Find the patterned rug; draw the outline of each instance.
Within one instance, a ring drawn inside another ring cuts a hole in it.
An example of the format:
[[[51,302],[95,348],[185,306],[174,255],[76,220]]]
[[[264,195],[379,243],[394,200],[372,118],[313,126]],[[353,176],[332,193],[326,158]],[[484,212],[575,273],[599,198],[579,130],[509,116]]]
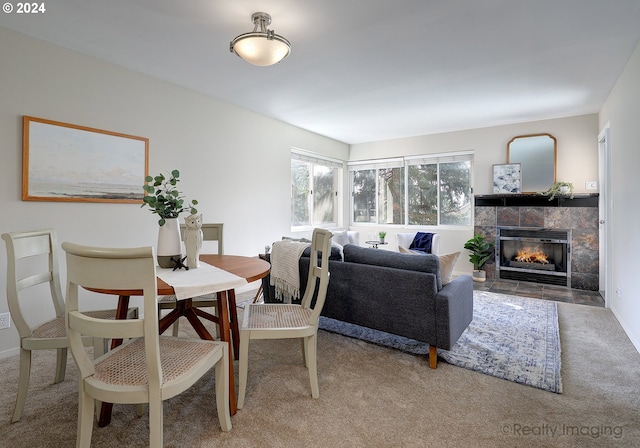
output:
[[[556,393],[562,393],[561,371],[561,353],[556,302],[478,291],[474,291],[474,319],[450,351],[438,349],[438,357],[451,364],[489,375]],[[321,316],[320,328],[325,330],[414,354],[423,355],[428,354],[428,345],[418,341],[326,318]]]

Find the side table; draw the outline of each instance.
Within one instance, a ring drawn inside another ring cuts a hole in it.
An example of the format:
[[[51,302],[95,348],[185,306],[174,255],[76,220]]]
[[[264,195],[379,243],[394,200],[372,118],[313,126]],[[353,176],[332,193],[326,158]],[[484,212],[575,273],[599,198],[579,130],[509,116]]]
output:
[[[378,249],[378,246],[381,245],[387,245],[388,243],[383,241],[373,240],[369,241],[365,241],[365,243],[371,245],[371,248]]]

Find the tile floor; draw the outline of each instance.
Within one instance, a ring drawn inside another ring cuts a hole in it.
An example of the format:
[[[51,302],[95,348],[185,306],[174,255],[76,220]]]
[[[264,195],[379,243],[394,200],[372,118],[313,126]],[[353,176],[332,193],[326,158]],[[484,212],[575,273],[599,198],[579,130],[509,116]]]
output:
[[[474,282],[474,289],[479,290],[542,299],[570,303],[602,307],[604,307],[604,300],[598,291],[593,291],[574,289],[550,285],[546,285],[535,283],[488,279],[486,282]]]

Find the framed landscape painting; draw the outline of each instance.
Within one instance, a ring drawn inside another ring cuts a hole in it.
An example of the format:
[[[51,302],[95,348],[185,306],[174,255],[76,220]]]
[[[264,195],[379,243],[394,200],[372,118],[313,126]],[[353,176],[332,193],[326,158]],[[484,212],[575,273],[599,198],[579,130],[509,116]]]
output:
[[[96,202],[142,203],[144,179],[148,172],[148,162],[149,140],[145,138],[49,120],[23,116],[23,163],[22,200],[33,201]]]
[[[521,163],[514,163],[512,164],[493,164],[493,193],[501,194],[510,193],[521,193]]]

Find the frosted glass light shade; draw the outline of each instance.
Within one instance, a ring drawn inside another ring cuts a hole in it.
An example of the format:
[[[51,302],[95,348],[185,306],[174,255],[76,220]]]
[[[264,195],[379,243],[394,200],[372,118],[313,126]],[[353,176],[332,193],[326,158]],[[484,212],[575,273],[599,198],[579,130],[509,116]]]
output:
[[[254,24],[254,28],[252,32],[241,34],[231,41],[229,50],[248,62],[257,66],[269,66],[278,63],[289,55],[291,48],[289,41],[272,30],[268,30],[267,27],[271,22],[271,16],[264,12],[257,12],[251,15],[251,20]]]
[[[280,36],[267,33],[254,32],[241,35],[234,39],[231,44],[231,50],[244,60],[256,66],[268,66],[276,64],[288,56],[290,52],[290,45],[288,41]]]

